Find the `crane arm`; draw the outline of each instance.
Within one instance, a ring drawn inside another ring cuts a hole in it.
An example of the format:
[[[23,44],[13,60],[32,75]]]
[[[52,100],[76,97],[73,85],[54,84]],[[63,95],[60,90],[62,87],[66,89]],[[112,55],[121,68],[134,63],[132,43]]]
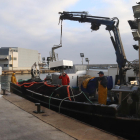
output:
[[[113,36],[111,36],[111,40],[113,44],[116,54],[116,56],[117,60],[116,60],[119,66],[119,68],[121,68],[125,67],[126,61],[127,61],[126,58],[125,53],[123,47],[122,41],[121,40],[120,33],[118,28],[119,22],[118,18],[111,18],[113,19],[106,17],[101,17],[88,15],[86,12],[59,12],[60,16],[60,20],[69,20],[78,21],[82,23],[87,22],[87,23],[91,23],[91,29],[95,31],[98,30],[101,25],[106,25],[106,30],[110,31],[108,32],[112,31],[114,35],[114,39]],[[118,21],[115,21],[116,20]]]
[[[97,31],[101,25],[105,25],[107,30],[109,31],[111,40],[115,50],[116,56],[116,60],[118,64],[120,70],[119,74],[120,76],[121,83],[125,83],[125,74],[127,69],[128,71],[128,68],[125,68],[127,60],[125,54],[123,46],[120,35],[119,28],[118,29],[119,23],[119,19],[115,17],[114,18],[102,17],[88,15],[88,13],[86,12],[67,12],[63,11],[65,12],[59,12],[60,16],[60,20],[67,20],[78,21],[82,23],[87,22],[87,23],[91,23],[91,29],[95,31]],[[114,35],[114,38],[111,34],[110,31],[112,31]],[[121,79],[121,77],[122,77],[124,78]]]
[[[83,22],[88,22],[92,24],[96,24],[100,26],[101,24],[106,25],[112,27],[114,25],[115,21],[112,21],[110,18],[106,17],[102,17],[92,16],[82,13],[84,12],[79,12],[79,14],[76,14],[72,12],[62,12],[64,13],[59,12],[60,15],[61,13],[60,18],[60,20],[69,20],[78,21],[82,23]]]

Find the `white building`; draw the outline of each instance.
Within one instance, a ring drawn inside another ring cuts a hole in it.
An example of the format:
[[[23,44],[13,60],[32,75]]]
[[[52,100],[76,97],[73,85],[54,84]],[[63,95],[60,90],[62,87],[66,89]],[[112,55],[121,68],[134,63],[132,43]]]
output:
[[[27,49],[23,48],[15,47],[1,47],[0,50],[0,68],[1,66],[3,70],[26,70],[31,69],[31,66],[36,62],[37,64],[39,60],[37,59],[39,58],[38,55],[38,51],[36,50]]]

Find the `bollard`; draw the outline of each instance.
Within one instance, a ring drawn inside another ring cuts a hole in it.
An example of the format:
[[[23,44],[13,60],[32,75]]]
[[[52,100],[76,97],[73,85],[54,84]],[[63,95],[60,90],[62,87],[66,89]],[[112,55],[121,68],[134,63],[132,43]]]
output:
[[[38,114],[39,113],[44,113],[44,111],[41,111],[41,107],[40,103],[35,103],[35,106],[37,106],[37,111],[33,111],[33,112]]]
[[[7,90],[3,89],[1,90],[3,90],[3,94],[1,95],[8,95],[4,92]]]

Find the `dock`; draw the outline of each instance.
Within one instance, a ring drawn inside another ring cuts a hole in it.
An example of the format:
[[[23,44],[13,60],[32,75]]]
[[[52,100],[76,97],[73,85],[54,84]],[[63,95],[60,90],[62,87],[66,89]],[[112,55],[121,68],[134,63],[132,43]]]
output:
[[[7,91],[6,92],[7,95],[0,95],[0,110],[1,114],[0,121],[1,126],[0,137],[3,140],[53,140],[57,139],[58,140],[107,140],[126,140],[122,138],[109,133],[94,127],[86,124],[74,119],[64,115],[56,112],[44,107],[40,108],[45,112],[43,113],[37,114],[32,111],[36,111],[36,107],[34,103],[27,100],[19,96],[14,94]]]
[[[6,75],[10,74],[10,75],[14,72],[17,74],[31,74],[31,70],[3,70],[2,73],[2,75]],[[40,69],[40,73],[52,73],[57,72],[57,71],[45,69]]]

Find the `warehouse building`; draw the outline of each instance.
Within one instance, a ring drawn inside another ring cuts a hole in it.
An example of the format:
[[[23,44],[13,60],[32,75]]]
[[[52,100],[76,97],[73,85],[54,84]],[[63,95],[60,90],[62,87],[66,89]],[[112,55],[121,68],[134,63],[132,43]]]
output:
[[[37,64],[39,60],[37,59],[39,58],[38,55],[39,55],[37,50],[25,49],[26,48],[12,47],[1,47],[0,50],[0,68],[1,66],[3,70],[27,70],[31,69],[31,66],[36,62]]]

